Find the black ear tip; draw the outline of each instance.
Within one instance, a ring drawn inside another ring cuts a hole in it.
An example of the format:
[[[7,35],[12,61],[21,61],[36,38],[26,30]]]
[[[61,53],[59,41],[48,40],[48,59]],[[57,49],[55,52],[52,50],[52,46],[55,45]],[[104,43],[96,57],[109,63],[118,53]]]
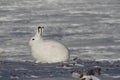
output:
[[[40,27],[42,26],[38,26],[38,29],[42,28]]]
[[[43,28],[44,28],[44,26],[40,27],[42,26],[38,26],[38,29]]]

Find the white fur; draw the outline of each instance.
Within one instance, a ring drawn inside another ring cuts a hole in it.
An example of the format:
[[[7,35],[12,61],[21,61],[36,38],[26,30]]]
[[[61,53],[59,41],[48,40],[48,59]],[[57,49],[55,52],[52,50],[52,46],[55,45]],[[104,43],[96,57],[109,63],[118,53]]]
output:
[[[31,48],[32,55],[35,59],[37,64],[38,63],[53,63],[67,61],[69,59],[69,55],[68,50],[64,45],[56,41],[50,40],[43,40],[40,34],[42,33],[37,30],[36,35],[32,38],[31,39],[29,43],[29,44]],[[34,38],[36,40],[31,40]]]

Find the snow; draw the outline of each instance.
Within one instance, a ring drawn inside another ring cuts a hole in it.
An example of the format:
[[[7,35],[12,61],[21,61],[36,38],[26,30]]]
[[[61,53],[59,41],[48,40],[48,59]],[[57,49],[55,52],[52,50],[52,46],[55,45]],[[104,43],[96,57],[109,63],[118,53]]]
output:
[[[73,78],[79,78],[80,76],[80,74],[76,72],[73,72],[72,75]]]
[[[115,75],[117,76],[110,76],[113,78],[120,78],[120,75]]]
[[[26,80],[56,80],[54,79],[61,80],[77,80],[81,79],[79,77],[81,73],[85,73],[88,69],[94,69],[98,64],[99,62],[99,67],[103,68],[102,69],[101,75],[96,75],[98,76],[94,75],[96,76],[90,75],[88,76],[84,75],[83,78],[92,78],[94,80],[119,80],[120,78],[119,76],[120,70],[119,71],[120,68],[117,66],[116,65],[120,64],[120,63],[116,61],[117,62],[113,62],[112,64],[108,62],[100,62],[96,61],[98,62],[93,61],[89,62],[90,61],[83,61],[85,60],[81,61],[81,64],[85,66],[79,66],[70,64],[72,63],[72,61],[68,62],[65,62],[70,66],[67,68],[63,68],[65,67],[61,66],[61,63],[49,64],[37,64],[33,62],[28,62],[30,61],[26,62],[12,61],[0,61],[1,66],[0,75],[1,76],[0,79],[1,80],[19,79]],[[77,72],[80,71],[80,73]],[[80,64],[79,62],[78,64]]]
[[[94,76],[87,76],[85,75],[81,78],[84,79],[85,77],[85,80],[91,80],[89,79],[96,80],[100,80],[100,79]]]
[[[0,56],[5,57],[2,59],[18,60],[33,60],[30,54],[30,50],[28,44],[30,37],[34,35],[34,30],[39,26],[44,26],[45,28],[43,38],[45,39],[49,39],[56,40],[64,44],[70,50],[70,54],[73,55],[79,56],[82,58],[106,59],[117,59],[120,57],[119,50],[120,45],[119,47],[120,42],[118,41],[120,40],[119,31],[120,29],[118,21],[119,22],[118,16],[119,17],[118,1],[116,0],[114,2],[109,0],[104,1],[96,0],[88,1],[90,0],[68,0],[70,1],[64,0],[33,0],[35,1],[27,0],[20,0],[22,1],[16,0],[10,0],[12,1],[4,0],[0,1],[0,13],[1,11],[0,18],[0,36],[1,40],[0,41],[1,49],[5,50],[4,55],[0,53]],[[23,57],[19,57],[22,56],[24,55],[28,58]],[[91,56],[96,55],[93,57]],[[12,55],[12,59],[11,58]]]
[[[34,79],[35,80],[77,80],[79,79],[71,78],[66,78],[56,77],[58,78],[55,77],[53,78],[46,78]],[[28,79],[31,80],[33,79]]]
[[[3,61],[4,65],[0,62],[0,80],[10,80],[10,76],[13,79],[28,80],[79,80],[75,78],[72,78],[72,75],[68,72],[75,70],[79,70],[83,71],[90,67],[95,66],[102,66],[103,71],[101,76],[97,76],[102,80],[120,80],[120,76],[119,78],[120,72],[119,66],[120,56],[120,25],[119,21],[120,13],[119,9],[120,3],[119,5],[119,0],[0,0],[0,61]],[[30,49],[28,45],[29,40],[34,34],[34,30],[39,26],[43,26],[45,27],[43,35],[44,40],[45,39],[50,39],[58,41],[62,43],[69,49],[70,55],[70,59],[75,58],[73,57],[78,57],[85,60],[87,59],[96,61],[96,65],[92,64],[79,64],[75,64],[74,66],[70,64],[70,67],[66,67],[66,66],[61,68],[57,66],[54,64],[48,65],[50,64],[43,64],[41,65],[33,63],[34,59],[32,58],[30,52],[31,54]],[[11,76],[11,72],[18,75],[16,76]],[[24,76],[24,72],[29,73]],[[7,63],[6,62],[6,60],[11,61]],[[50,73],[51,69],[53,73]],[[103,64],[99,64],[99,62],[101,63]],[[110,64],[112,65],[108,65],[108,63]],[[117,64],[113,63],[116,62]]]

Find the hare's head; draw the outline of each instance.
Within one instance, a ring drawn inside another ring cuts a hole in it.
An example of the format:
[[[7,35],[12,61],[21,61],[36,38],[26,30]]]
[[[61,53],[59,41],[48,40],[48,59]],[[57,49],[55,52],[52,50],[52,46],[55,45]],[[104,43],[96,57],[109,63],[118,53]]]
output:
[[[39,26],[34,37],[31,38],[29,42],[29,45],[32,45],[38,43],[41,39],[42,41],[42,36],[43,28],[45,27],[41,27]]]

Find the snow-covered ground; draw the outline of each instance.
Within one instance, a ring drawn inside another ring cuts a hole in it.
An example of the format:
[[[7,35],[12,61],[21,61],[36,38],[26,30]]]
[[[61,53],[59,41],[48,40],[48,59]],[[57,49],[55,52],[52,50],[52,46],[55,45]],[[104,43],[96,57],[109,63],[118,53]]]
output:
[[[76,57],[76,56],[82,59],[89,59],[103,62],[107,60],[110,61],[115,61],[120,60],[120,1],[118,0],[0,0],[0,60],[5,61],[3,60],[18,61],[29,61],[33,61],[33,59],[30,54],[30,49],[28,45],[29,40],[34,34],[34,29],[35,31],[38,26],[43,26],[45,27],[43,35],[44,40],[45,39],[53,39],[65,44],[68,48],[69,49],[71,58]],[[14,72],[15,67],[20,67],[12,64],[18,64],[16,63],[8,62],[9,67],[5,68],[3,66],[0,72],[0,78],[4,75],[8,76],[10,75],[5,72],[7,71],[8,73],[12,71]],[[119,71],[114,67],[113,66],[112,72],[108,73],[104,72],[102,77],[106,80],[109,78],[113,79],[118,80],[120,79],[120,71],[116,76],[115,71]],[[50,80],[54,80],[58,78],[57,80],[62,80],[67,79],[70,80],[74,80],[71,76],[66,73],[66,75],[62,76],[65,78],[60,77],[63,75],[58,76],[52,76]],[[44,78],[40,78],[40,80],[49,80],[49,79],[46,75],[45,78],[43,73],[42,75]],[[36,75],[31,76],[33,77],[39,77],[40,75],[39,70],[38,72],[38,76]],[[23,65],[20,71],[22,71],[20,73],[25,71]],[[24,65],[28,66],[30,65],[25,62],[23,62]],[[14,68],[13,70],[8,70],[11,66]],[[7,80],[9,79],[4,77],[3,80]],[[49,69],[49,65],[43,65],[43,67],[48,66]],[[39,80],[39,78],[37,78],[33,80]],[[40,69],[41,70],[41,65],[39,65]],[[60,75],[56,71],[57,75]],[[34,74],[37,74],[37,70],[36,73]],[[48,73],[44,73],[47,74],[48,76]],[[106,79],[104,78],[109,77]],[[26,80],[28,79],[23,78]],[[21,76],[23,76],[22,73]],[[82,64],[77,64],[80,65]],[[51,71],[51,66],[50,69]],[[109,74],[112,73],[114,74]],[[16,79],[18,78],[17,76]]]
[[[78,56],[82,58],[93,59],[108,59],[106,60],[113,59],[120,59],[120,22],[119,24],[120,18],[120,14],[119,10],[120,10],[119,0],[66,0],[0,0],[0,59],[9,60],[32,60],[30,53],[30,49],[28,45],[28,42],[30,38],[34,35],[34,30],[39,26],[45,26],[45,27],[43,35],[44,39],[53,39],[59,41],[64,44],[69,48],[71,56]]]
[[[33,62],[23,62],[17,61],[19,62],[13,61],[15,62],[11,61],[0,61],[0,80],[80,80],[79,76],[76,72],[76,71],[80,71],[82,73],[86,73],[88,70],[93,69],[97,66],[99,66],[101,69],[101,75],[89,76],[84,76],[83,78],[85,77],[89,79],[85,79],[88,80],[90,79],[88,78],[93,78],[93,80],[120,80],[120,61],[116,61],[112,63],[108,61],[101,61],[103,62],[97,61],[91,61],[87,60],[89,61],[81,61],[78,63],[74,65],[72,61],[65,63],[64,64],[64,65],[67,64],[66,68],[65,65],[63,68],[63,63],[47,64],[37,64]],[[79,66],[79,65],[83,65],[84,66]],[[74,74],[73,72],[74,70]]]

